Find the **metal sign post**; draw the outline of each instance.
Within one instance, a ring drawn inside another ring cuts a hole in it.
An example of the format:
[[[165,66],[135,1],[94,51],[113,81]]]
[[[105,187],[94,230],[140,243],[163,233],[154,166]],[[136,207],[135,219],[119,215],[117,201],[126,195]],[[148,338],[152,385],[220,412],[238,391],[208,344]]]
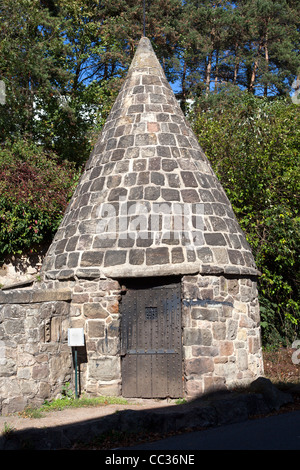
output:
[[[77,400],[78,396],[78,387],[77,368],[78,370],[77,361],[77,347],[80,346],[84,346],[84,332],[83,328],[69,328],[68,331],[68,345],[74,348],[74,357],[75,379],[75,397]]]

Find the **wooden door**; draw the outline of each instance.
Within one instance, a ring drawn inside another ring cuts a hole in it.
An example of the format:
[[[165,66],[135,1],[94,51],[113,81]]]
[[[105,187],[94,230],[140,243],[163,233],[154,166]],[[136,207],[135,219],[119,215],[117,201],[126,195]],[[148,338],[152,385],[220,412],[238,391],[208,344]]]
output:
[[[176,397],[181,397],[183,388],[182,373],[181,304],[181,298],[180,283],[146,288],[128,289],[121,302],[122,325],[121,332],[122,378],[122,396],[127,397],[155,398]]]

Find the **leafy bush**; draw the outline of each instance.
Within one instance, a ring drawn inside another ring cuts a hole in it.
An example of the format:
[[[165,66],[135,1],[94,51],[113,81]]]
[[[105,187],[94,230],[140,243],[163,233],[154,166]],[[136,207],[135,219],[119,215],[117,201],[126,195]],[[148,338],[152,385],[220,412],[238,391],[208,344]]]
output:
[[[252,248],[258,268],[262,274],[259,281],[263,339],[265,344],[274,341],[283,343],[294,340],[297,334],[300,318],[299,287],[299,263],[300,229],[299,203],[300,165],[299,151],[300,147],[300,119],[299,108],[288,99],[269,100],[240,92],[236,93],[227,90],[199,103],[193,117],[194,129],[202,145],[226,191],[241,226]]]
[[[38,145],[23,140],[19,140],[13,143],[9,142],[0,149],[0,256],[4,257],[7,254],[20,253],[24,250],[50,242],[58,227],[70,198],[80,175],[80,171],[70,162],[60,162],[54,153],[45,153]]]

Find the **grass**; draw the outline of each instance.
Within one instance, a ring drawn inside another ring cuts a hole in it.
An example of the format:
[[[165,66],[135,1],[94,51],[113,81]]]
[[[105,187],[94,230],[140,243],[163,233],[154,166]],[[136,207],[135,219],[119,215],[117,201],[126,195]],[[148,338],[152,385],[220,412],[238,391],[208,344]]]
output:
[[[92,398],[83,397],[76,399],[72,397],[67,396],[49,401],[45,401],[45,402],[41,407],[37,408],[28,407],[22,412],[19,414],[23,417],[34,418],[42,418],[45,413],[53,411],[60,411],[69,408],[95,407],[112,404],[127,404],[128,402],[124,398],[116,397],[110,397],[104,396]]]
[[[4,424],[4,427],[2,435],[6,436],[7,437],[11,434],[13,433],[14,429],[14,427],[9,424],[6,421]]]

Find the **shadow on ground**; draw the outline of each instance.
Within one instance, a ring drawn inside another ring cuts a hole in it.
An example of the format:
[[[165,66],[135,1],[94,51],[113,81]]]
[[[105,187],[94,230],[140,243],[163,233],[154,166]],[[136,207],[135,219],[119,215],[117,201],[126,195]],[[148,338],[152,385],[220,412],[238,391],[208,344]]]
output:
[[[185,404],[144,409],[126,409],[94,419],[84,420],[75,423],[43,428],[31,428],[3,433],[0,439],[0,450],[55,450],[83,448],[88,449],[88,445],[96,438],[102,437],[116,430],[120,433],[127,433],[132,436],[141,433],[157,433],[161,435],[178,432],[184,432],[245,421],[252,417],[265,415],[279,410],[287,404],[291,404],[299,399],[299,390],[284,392],[275,387],[270,380],[262,377],[255,381],[246,389],[235,391],[222,391],[197,398]]]

